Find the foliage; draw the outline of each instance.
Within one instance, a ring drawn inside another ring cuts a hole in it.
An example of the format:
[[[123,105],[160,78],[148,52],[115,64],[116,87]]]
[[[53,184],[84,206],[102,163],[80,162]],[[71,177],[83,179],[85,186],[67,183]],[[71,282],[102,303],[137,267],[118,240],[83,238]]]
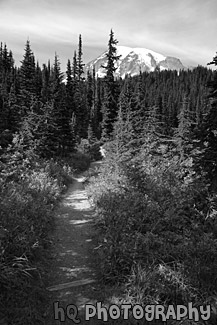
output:
[[[117,157],[115,150],[107,143],[107,155],[98,178],[93,177],[91,182],[87,187],[91,200],[95,204],[98,214],[97,224],[98,230],[98,252],[102,277],[105,282],[124,282],[126,286],[126,301],[135,304],[187,304],[190,300],[196,304],[204,304],[213,299],[215,292],[217,278],[215,274],[217,243],[215,198],[208,200],[209,195],[207,186],[201,179],[196,177],[191,159],[180,160],[178,156],[172,157],[170,153],[153,153],[152,142],[146,142],[135,159],[131,159],[127,164]],[[211,208],[212,214],[208,213]]]
[[[95,139],[93,140],[82,139],[80,143],[77,147],[78,152],[82,153],[84,156],[85,157],[89,157],[89,159],[93,161],[98,160],[100,160],[102,157],[100,151],[100,147],[101,143]],[[87,169],[86,167],[85,169]]]
[[[52,243],[49,234],[54,225],[53,221],[54,209],[59,199],[61,194],[71,182],[75,168],[73,159],[66,162],[62,160],[43,160],[34,154],[34,150],[27,153],[24,149],[21,142],[14,141],[14,144],[2,158],[0,165],[0,275],[0,303],[2,314],[0,313],[1,319],[5,319],[8,323],[19,324],[43,324],[43,309],[46,307],[45,274],[47,254],[47,250]]]

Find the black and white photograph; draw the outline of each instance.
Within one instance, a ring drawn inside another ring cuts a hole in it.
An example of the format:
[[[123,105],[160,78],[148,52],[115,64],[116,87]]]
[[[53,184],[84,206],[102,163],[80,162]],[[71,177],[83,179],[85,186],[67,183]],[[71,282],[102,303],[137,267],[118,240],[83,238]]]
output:
[[[217,37],[217,0],[37,0],[0,0],[0,325],[58,325],[62,324],[117,325],[217,325]]]

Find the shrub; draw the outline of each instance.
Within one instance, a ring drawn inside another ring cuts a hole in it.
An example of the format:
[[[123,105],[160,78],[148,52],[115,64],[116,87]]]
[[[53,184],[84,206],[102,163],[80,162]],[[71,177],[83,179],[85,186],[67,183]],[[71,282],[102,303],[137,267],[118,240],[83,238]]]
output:
[[[43,323],[42,310],[45,306],[46,298],[46,294],[43,281],[44,265],[44,261],[46,254],[46,250],[51,244],[49,233],[53,226],[53,209],[60,196],[72,179],[73,170],[69,165],[63,161],[57,160],[46,161],[38,158],[33,161],[30,159],[18,159],[15,164],[14,157],[7,157],[7,164],[2,161],[0,175],[0,286],[0,310],[4,311],[4,315],[0,315],[1,320],[4,316],[7,323],[25,325]]]
[[[215,199],[210,199],[210,208],[207,208],[207,189],[203,182],[194,175],[191,163],[179,164],[179,160],[159,156],[155,157],[148,154],[148,152],[141,151],[140,155],[127,163],[115,160],[111,151],[102,167],[99,177],[93,179],[87,188],[90,196],[96,207],[98,213],[97,226],[99,230],[98,235],[99,246],[98,250],[103,281],[122,282],[126,283],[126,294],[130,303],[140,303],[144,305],[148,303],[175,304],[184,304],[191,301],[197,304],[204,304],[210,300],[215,291],[217,280],[215,272],[217,265],[217,251],[215,207]]]
[[[101,144],[100,141],[90,141],[86,139],[82,139],[80,144],[77,147],[77,151],[83,154],[84,155],[89,157],[92,161],[101,160],[102,158],[101,151],[100,153],[100,148]]]
[[[69,162],[72,167],[73,165],[73,169],[76,171],[74,172],[82,172],[88,169],[89,166],[91,161],[90,156],[79,151],[75,152],[77,153],[73,153],[69,159]]]

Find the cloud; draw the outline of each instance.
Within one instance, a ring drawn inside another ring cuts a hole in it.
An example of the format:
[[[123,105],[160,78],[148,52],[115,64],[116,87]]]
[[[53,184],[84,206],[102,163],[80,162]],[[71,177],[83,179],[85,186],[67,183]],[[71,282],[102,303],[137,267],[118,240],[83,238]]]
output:
[[[216,14],[217,4],[216,0],[124,0],[52,0],[0,0],[0,10],[1,14],[0,27],[0,40],[9,44],[13,52],[23,54],[23,49],[28,36],[39,57],[44,60],[45,54],[51,54],[55,51],[59,52],[65,62],[68,55],[76,49],[79,34],[82,34],[85,60],[91,60],[107,48],[110,29],[113,28],[120,45],[136,47],[146,47],[167,55],[170,55],[204,64],[212,58],[216,51],[217,44],[214,42],[217,25]]]

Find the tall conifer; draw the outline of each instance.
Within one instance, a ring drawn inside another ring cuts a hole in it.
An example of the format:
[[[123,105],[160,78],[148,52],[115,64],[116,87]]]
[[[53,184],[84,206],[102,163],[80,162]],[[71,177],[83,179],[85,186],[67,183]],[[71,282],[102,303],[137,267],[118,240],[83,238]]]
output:
[[[36,73],[35,58],[30,46],[30,42],[28,39],[26,43],[25,51],[19,72],[20,95],[20,103],[22,107],[24,115],[29,109],[32,101],[35,94],[36,94],[35,80]]]
[[[119,60],[120,56],[117,55],[117,50],[116,46],[118,42],[114,37],[114,33],[111,29],[108,45],[108,51],[106,54],[107,61],[107,65],[102,67],[106,69],[105,86],[105,95],[103,105],[103,114],[102,133],[102,137],[105,139],[109,138],[112,134],[113,130],[113,124],[117,118],[118,106],[118,96],[119,96],[117,84],[115,80],[114,74],[117,69],[115,63]]]

